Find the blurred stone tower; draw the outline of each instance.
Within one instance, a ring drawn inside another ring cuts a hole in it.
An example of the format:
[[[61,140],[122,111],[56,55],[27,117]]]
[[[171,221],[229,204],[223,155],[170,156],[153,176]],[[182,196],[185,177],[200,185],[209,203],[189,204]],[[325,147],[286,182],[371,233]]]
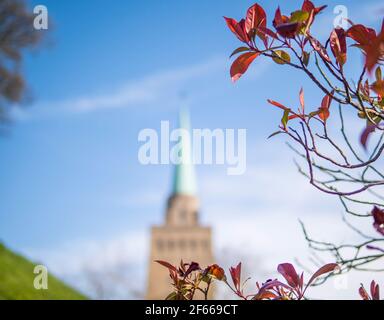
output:
[[[151,229],[150,256],[147,295],[147,299],[164,299],[172,290],[171,281],[167,269],[154,262],[154,260],[164,260],[178,266],[182,258],[184,262],[197,261],[202,267],[213,263],[213,259],[211,237],[211,227],[201,226],[199,222],[199,203],[196,193],[196,182],[194,168],[192,162],[192,151],[190,138],[186,136],[182,136],[179,142],[181,146],[180,152],[181,158],[180,164],[175,165],[173,189],[167,203],[165,218],[165,223],[160,226],[153,226]],[[179,117],[179,128],[190,131],[189,116],[186,109],[181,109]]]

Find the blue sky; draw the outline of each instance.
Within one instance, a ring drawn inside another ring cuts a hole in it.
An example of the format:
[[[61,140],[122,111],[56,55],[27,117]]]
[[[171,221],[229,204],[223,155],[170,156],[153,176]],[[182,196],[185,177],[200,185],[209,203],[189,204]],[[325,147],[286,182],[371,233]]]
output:
[[[270,98],[290,104],[297,104],[299,90],[303,83],[308,104],[316,107],[322,96],[299,72],[288,73],[280,67],[264,60],[256,60],[244,77],[235,84],[230,83],[228,56],[239,44],[226,27],[222,15],[241,18],[253,1],[181,1],[177,0],[155,1],[120,0],[112,1],[30,1],[30,6],[43,3],[49,10],[50,28],[45,46],[38,52],[27,54],[23,67],[33,99],[31,104],[15,114],[15,120],[7,136],[0,139],[0,239],[13,248],[35,258],[54,263],[53,252],[83,243],[104,243],[125,235],[146,235],[149,225],[161,222],[166,198],[170,190],[172,170],[170,166],[142,166],[137,162],[138,132],[145,127],[159,129],[161,120],[169,120],[175,125],[180,104],[187,103],[190,108],[193,128],[247,128],[248,172],[242,177],[227,177],[223,166],[197,167],[198,181],[203,208],[203,222],[211,223],[231,216],[228,207],[239,212],[239,219],[253,219],[255,224],[266,219],[266,212],[281,212],[280,201],[287,189],[296,183],[307,191],[303,193],[322,202],[315,210],[329,211],[334,202],[324,205],[323,197],[312,192],[305,181],[299,180],[292,162],[292,155],[279,140],[267,141],[266,137],[276,129],[281,114],[267,105],[266,99]],[[380,1],[364,2],[364,10],[360,1],[331,1],[326,13],[319,18],[319,26],[314,29],[322,38],[331,32],[334,4],[347,5],[351,20],[367,22],[376,27],[380,21],[374,13],[380,8]],[[298,217],[307,216],[311,203],[306,204],[303,196],[285,212],[284,217],[296,231]],[[275,196],[265,193],[274,174],[281,174]],[[277,5],[277,1],[260,1],[270,16]],[[267,227],[280,219],[272,217],[260,224]],[[352,55],[351,72],[361,61]],[[280,7],[289,13],[294,8],[286,2]],[[218,223],[217,242],[225,238]],[[230,189],[232,185],[239,185],[239,193]]]

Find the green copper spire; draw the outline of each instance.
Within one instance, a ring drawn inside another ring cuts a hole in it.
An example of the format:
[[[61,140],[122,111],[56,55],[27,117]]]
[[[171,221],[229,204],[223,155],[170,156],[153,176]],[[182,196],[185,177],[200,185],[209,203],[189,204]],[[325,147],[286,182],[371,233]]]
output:
[[[181,159],[180,163],[175,165],[174,179],[173,188],[173,194],[196,195],[196,180],[194,168],[192,161],[191,133],[190,126],[189,114],[187,108],[181,108],[179,114],[179,128],[184,129],[188,131],[190,135],[188,136],[182,136],[178,141],[181,145],[181,152],[180,150]]]

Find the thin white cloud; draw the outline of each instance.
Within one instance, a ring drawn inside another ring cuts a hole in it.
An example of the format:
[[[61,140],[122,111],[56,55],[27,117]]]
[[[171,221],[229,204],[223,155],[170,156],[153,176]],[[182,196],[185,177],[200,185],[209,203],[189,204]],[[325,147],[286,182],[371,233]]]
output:
[[[110,92],[101,94],[87,95],[61,101],[42,101],[36,103],[28,109],[17,108],[13,108],[12,113],[13,118],[20,121],[25,121],[38,118],[61,115],[71,113],[85,113],[103,109],[130,108],[144,105],[161,106],[162,110],[168,106],[180,102],[180,94],[187,89],[190,82],[209,75],[225,68],[227,61],[226,57],[215,57],[206,61],[169,70],[161,71],[141,77],[131,79]]]
[[[114,92],[105,95],[86,97],[80,98],[68,103],[73,110],[83,112],[91,111],[102,108],[110,108],[127,107],[144,103],[157,103],[167,97],[177,98],[180,93],[177,89],[182,89],[187,81],[204,76],[225,66],[225,60],[222,58],[215,58],[205,62],[168,71],[160,72],[138,79],[131,81]]]

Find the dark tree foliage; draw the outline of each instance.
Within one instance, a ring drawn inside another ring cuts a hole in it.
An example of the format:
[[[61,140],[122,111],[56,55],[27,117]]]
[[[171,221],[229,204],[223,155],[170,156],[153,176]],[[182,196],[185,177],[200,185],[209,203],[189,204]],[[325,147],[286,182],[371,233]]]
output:
[[[22,101],[25,95],[26,87],[25,80],[21,71],[21,64],[24,53],[26,49],[31,49],[37,46],[41,41],[43,33],[39,30],[35,30],[33,26],[33,21],[35,17],[32,8],[28,7],[25,1],[21,0],[0,0],[0,123],[4,123],[7,119],[10,107],[14,104]]]

